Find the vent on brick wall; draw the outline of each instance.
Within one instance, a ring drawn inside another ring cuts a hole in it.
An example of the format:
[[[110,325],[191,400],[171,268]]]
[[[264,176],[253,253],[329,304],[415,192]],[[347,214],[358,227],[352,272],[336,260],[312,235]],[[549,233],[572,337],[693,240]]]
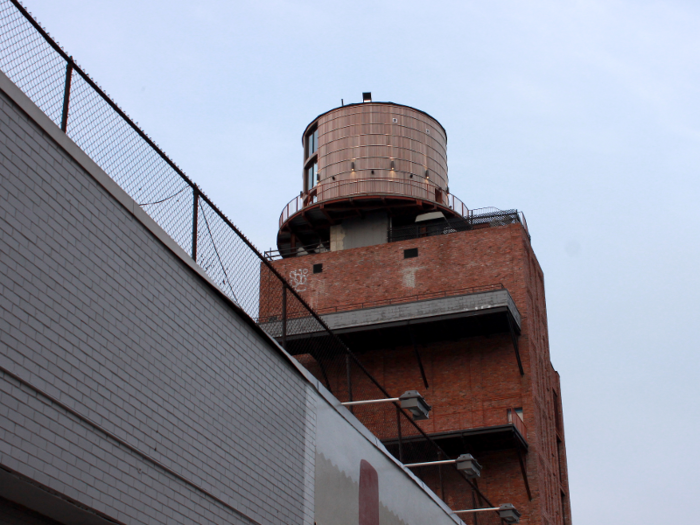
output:
[[[413,249],[408,249],[404,250],[404,259],[413,258],[418,257],[418,248],[411,248]]]
[[[322,273],[323,269],[323,264],[321,263],[317,264],[314,264],[313,267],[313,274]]]

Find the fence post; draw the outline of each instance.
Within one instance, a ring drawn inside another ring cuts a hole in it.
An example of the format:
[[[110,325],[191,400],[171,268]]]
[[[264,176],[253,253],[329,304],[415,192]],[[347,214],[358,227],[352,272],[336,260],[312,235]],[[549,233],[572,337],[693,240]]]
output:
[[[197,258],[197,248],[198,226],[199,193],[198,187],[195,184],[193,187],[193,208],[192,237],[191,254],[194,261],[196,262]]]
[[[352,387],[351,366],[350,356],[346,354],[345,358],[346,362],[346,375],[348,390],[348,401],[353,401]],[[352,406],[348,408],[350,408],[352,413]]]
[[[287,347],[287,288],[286,284],[283,284],[282,293],[282,346],[285,350]]]
[[[401,423],[401,413],[400,409],[397,405],[396,407],[397,419],[398,435],[399,457],[399,461],[403,464],[403,453]]]
[[[72,80],[73,62],[72,57],[70,57],[67,63],[66,67],[66,71],[64,91],[64,95],[62,115],[61,122],[61,130],[65,133],[67,130],[68,115],[71,85]]]

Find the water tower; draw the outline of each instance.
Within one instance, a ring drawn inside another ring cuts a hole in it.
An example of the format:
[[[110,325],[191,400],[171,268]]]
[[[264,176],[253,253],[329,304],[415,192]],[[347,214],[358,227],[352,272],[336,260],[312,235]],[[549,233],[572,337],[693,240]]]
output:
[[[404,105],[388,102],[372,102],[370,93],[363,93],[363,103],[341,106],[320,115],[307,126],[302,137],[304,155],[300,194],[285,206],[280,218],[277,245],[283,257],[360,247],[387,242],[389,228],[467,215],[468,209],[449,192],[446,145],[448,136],[441,124],[425,112]]]

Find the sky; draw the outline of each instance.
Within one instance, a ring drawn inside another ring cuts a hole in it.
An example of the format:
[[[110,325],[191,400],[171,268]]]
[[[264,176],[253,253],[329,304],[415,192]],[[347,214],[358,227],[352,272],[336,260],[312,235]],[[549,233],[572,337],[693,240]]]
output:
[[[353,2],[178,0],[24,0],[24,4],[78,62],[262,250],[274,246],[280,211],[301,189],[302,157],[301,134],[310,120],[341,103],[360,102],[362,91],[371,91],[375,101],[391,101],[419,108],[436,118],[447,129],[450,190],[470,207],[517,208],[525,213],[536,253],[545,274],[552,363],[561,376],[573,518],[575,524],[684,523],[700,496],[700,362],[696,330],[700,320],[700,222],[694,210],[700,191],[700,2],[674,1],[419,1],[357,0]]]

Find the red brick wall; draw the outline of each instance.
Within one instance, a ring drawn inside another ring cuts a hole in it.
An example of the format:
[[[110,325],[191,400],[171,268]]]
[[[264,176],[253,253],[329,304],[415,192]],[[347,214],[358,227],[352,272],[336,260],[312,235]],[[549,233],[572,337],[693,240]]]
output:
[[[510,337],[506,334],[468,338],[457,342],[435,343],[420,348],[430,389],[424,388],[412,347],[389,349],[362,355],[362,363],[393,396],[411,388],[421,391],[433,408],[430,419],[419,424],[429,433],[505,424],[508,408],[523,407],[529,451],[526,457],[527,470],[533,501],[528,500],[515,450],[496,452],[478,460],[486,467],[479,486],[495,504],[511,502],[524,513],[521,523],[558,525],[571,523],[566,470],[563,427],[557,430],[556,415],[561,403],[558,377],[550,362],[543,274],[521,224],[503,226],[275,261],[274,265],[286,278],[293,272],[306,278],[289,280],[309,304],[317,310],[339,305],[351,304],[501,283],[509,291],[522,317],[522,331],[519,344],[525,375],[520,377]],[[445,490],[449,504],[465,504],[463,483],[451,483]],[[375,419],[357,414],[379,436],[387,430]],[[337,384],[345,383],[344,369],[340,366],[332,379]],[[404,260],[404,249],[418,248],[418,257]],[[361,397],[359,379],[353,374],[353,389],[356,399]],[[313,264],[324,264],[322,273],[313,274]]]
[[[520,310],[520,303],[525,301],[525,284],[523,264],[526,260],[525,253],[529,248],[527,237],[519,223],[504,227],[492,228],[379,245],[362,248],[284,259],[273,264],[287,279],[293,271],[308,270],[302,295],[313,308],[320,309],[330,306],[363,302],[431,292],[502,283],[509,289]],[[419,257],[403,259],[403,250],[418,247]],[[323,263],[323,273],[313,274],[312,265]]]

